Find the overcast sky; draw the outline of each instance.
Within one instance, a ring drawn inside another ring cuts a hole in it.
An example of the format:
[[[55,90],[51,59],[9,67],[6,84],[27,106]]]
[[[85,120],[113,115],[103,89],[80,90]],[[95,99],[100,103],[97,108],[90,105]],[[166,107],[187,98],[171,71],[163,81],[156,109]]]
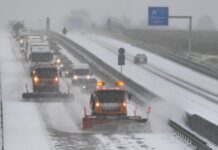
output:
[[[207,15],[211,16],[217,27],[218,25],[218,10],[217,8],[218,4],[218,0],[0,0],[0,11],[1,23],[5,22],[6,20],[15,19],[29,20],[29,22],[36,22],[43,19],[48,16],[54,19],[69,15],[70,11],[76,9],[84,9],[88,11],[93,19],[98,22],[102,21],[105,16],[113,16],[120,17],[125,16],[130,18],[134,22],[139,22],[147,17],[147,8],[150,6],[169,6],[170,11],[170,15],[192,15],[194,18],[194,24],[199,17]],[[172,21],[172,24],[176,22],[178,23],[178,21]],[[184,22],[179,21],[180,24]]]

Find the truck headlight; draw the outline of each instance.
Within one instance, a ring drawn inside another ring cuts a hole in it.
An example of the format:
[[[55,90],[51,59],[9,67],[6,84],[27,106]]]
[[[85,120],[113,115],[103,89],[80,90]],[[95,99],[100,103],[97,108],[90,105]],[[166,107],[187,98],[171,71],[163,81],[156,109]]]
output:
[[[60,64],[61,60],[60,62],[60,59],[57,59],[56,62],[58,64]]]
[[[40,80],[39,79],[36,75],[34,78],[34,82],[36,83]]]
[[[86,78],[86,79],[90,79],[90,78],[89,74]]]
[[[58,82],[58,77],[55,77],[54,81],[57,82]]]
[[[78,79],[78,76],[76,76],[72,77],[76,80]]]
[[[24,43],[23,42],[23,40],[20,40],[20,44]]]
[[[127,106],[127,103],[125,102],[124,101],[122,105],[125,107]]]
[[[95,106],[98,107],[100,106],[100,103],[98,102],[96,102]]]

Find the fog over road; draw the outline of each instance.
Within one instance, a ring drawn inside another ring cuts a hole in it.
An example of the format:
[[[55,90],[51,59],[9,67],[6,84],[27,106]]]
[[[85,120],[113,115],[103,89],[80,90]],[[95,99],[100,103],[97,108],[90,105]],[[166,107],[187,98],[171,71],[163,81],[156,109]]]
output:
[[[170,15],[192,15],[194,24],[197,24],[199,18],[206,16],[210,16],[213,22],[214,20],[216,27],[218,24],[218,19],[217,21],[218,13],[217,7],[218,1],[216,0],[205,1],[193,0],[185,0],[181,1],[169,0],[157,0],[153,1],[137,0],[138,1],[130,0],[74,0],[21,0],[17,1],[11,0],[0,0],[0,18],[1,16],[0,24],[4,23],[9,20],[13,19],[24,20],[31,24],[35,26],[40,23],[44,22],[45,17],[49,16],[54,20],[58,20],[64,16],[68,16],[72,10],[77,10],[84,9],[89,13],[92,18],[94,22],[102,23],[105,17],[112,16],[121,18],[126,17],[131,20],[132,24],[139,24],[146,20],[147,14],[147,6],[168,6],[170,9]],[[183,27],[187,27],[186,21],[172,21],[169,23],[173,26],[177,26],[183,23]]]

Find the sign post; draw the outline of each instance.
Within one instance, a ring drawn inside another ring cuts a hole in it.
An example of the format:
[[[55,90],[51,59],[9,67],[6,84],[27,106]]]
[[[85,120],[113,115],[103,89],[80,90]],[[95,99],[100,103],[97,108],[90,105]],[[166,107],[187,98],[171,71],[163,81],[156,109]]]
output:
[[[50,18],[48,16],[46,19],[46,30],[49,31],[50,29]]]
[[[188,45],[188,50],[191,51],[192,47],[192,16],[169,16],[170,19],[188,19],[189,21],[189,39],[188,42],[189,40]]]
[[[121,67],[121,74],[122,72],[122,67],[124,64],[125,66],[125,49],[123,48],[121,48],[117,51],[119,51],[118,60],[118,65],[120,65]]]
[[[192,47],[192,16],[169,16],[169,8],[167,7],[149,7],[148,10],[148,25],[153,26],[168,26],[169,20],[170,19],[188,19],[189,21],[189,35],[188,46],[188,50],[191,51]]]

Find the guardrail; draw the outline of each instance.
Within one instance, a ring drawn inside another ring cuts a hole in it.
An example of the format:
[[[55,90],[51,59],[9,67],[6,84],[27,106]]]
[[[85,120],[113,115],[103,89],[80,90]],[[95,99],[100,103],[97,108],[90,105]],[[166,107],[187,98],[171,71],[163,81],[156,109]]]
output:
[[[56,40],[63,45],[67,47],[69,48],[67,49],[73,49],[74,53],[76,52],[76,53],[90,64],[100,71],[102,73],[110,77],[111,80],[116,81],[118,80],[116,79],[122,79],[126,84],[131,93],[137,100],[147,99],[142,102],[146,102],[146,100],[148,100],[152,99],[157,96],[150,91],[144,87],[141,86],[136,83],[131,79],[125,76],[121,73],[113,68],[91,53],[81,46],[69,39],[64,36],[61,35],[50,31],[51,32],[47,32],[46,34]]]
[[[206,142],[202,140],[184,128],[175,122],[171,120],[170,119],[168,123],[169,125],[173,130],[174,132],[175,133],[185,140],[189,142],[196,147],[197,150],[211,150],[213,149],[209,147]]]
[[[107,76],[110,76],[111,81],[112,80],[117,80],[112,76],[114,76],[119,79],[123,79],[127,84],[130,88],[135,90],[129,91],[134,93],[134,97],[138,98],[138,100],[142,100],[142,97],[144,96],[138,96],[137,93],[144,93],[149,94],[149,97],[158,97],[155,95],[150,91],[139,85],[116,70],[112,68],[112,67],[105,63],[94,55],[81,46],[69,39],[57,33],[53,32],[49,31],[51,32],[47,32],[46,34],[51,37],[55,40],[61,43],[62,47],[64,45],[68,50],[70,49],[74,51],[80,57],[86,60],[87,61],[96,68]],[[191,138],[190,137],[186,135],[188,131],[184,131],[184,128],[182,131],[181,126],[179,129],[179,125],[173,122],[173,123],[170,121],[169,125],[176,131],[180,133],[180,135],[189,139]],[[192,144],[195,145],[195,140],[192,139],[194,136],[190,139],[192,140],[193,140]],[[106,69],[104,68],[107,68],[107,71],[105,71]],[[203,150],[207,150],[207,149],[201,149]],[[189,132],[190,134],[188,135],[191,135],[191,133]],[[210,149],[212,148],[208,149],[209,150],[212,150]],[[204,143],[206,142],[201,142]]]
[[[199,64],[192,61],[186,58],[182,57],[179,56],[169,52],[165,50],[157,50],[157,48],[153,48],[149,47],[150,48],[146,48],[146,50],[151,52],[152,53],[156,54],[162,57],[164,57],[170,60],[172,60],[182,65],[190,68],[196,71],[204,74],[208,76],[212,77],[216,79],[218,79],[218,71],[216,71],[212,69]],[[137,44],[135,46],[139,47],[143,49],[146,47],[148,47],[149,46],[142,41],[137,41]],[[119,29],[115,31],[119,32],[119,30],[122,34],[122,31],[125,36],[128,36],[128,30],[124,29]],[[154,46],[151,44],[150,44],[150,45]]]
[[[210,122],[207,120],[196,114],[190,115],[191,114],[187,114],[186,120],[186,124],[193,130],[197,132],[201,135],[205,137],[214,143],[218,145],[218,126],[211,122]]]

